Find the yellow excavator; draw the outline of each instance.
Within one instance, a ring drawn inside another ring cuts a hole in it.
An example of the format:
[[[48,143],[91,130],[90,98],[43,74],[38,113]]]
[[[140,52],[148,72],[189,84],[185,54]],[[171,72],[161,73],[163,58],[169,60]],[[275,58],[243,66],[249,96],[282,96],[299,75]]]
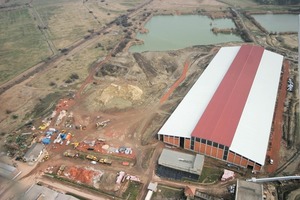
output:
[[[79,143],[80,142],[73,142],[75,143],[71,143],[71,145],[74,145],[74,149],[76,149],[78,147]]]

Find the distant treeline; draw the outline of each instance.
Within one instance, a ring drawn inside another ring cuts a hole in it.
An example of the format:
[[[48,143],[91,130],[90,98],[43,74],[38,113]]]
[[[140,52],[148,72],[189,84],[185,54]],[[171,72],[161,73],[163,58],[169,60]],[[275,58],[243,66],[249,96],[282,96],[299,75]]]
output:
[[[261,4],[276,5],[295,5],[300,3],[300,0],[257,0],[255,1]]]

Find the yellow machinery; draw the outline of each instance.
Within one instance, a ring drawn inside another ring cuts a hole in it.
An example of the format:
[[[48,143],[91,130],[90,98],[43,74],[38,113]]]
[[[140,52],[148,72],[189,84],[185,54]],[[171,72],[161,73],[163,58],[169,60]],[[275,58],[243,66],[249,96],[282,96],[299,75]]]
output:
[[[87,155],[86,158],[90,160],[97,161],[98,161],[98,158],[95,156],[91,155]]]
[[[70,144],[74,145],[74,149],[78,147],[79,143],[80,142],[75,142]]]

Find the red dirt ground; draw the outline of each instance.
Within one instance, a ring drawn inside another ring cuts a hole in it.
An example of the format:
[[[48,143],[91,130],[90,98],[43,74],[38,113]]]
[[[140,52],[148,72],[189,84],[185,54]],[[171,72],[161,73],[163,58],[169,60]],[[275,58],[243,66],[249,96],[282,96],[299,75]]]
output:
[[[278,94],[279,94],[276,105],[273,124],[273,131],[270,136],[270,139],[269,148],[267,152],[267,156],[269,156],[272,160],[273,158],[273,165],[269,164],[268,160],[265,167],[267,173],[274,173],[278,167],[279,163],[280,156],[279,154],[282,135],[283,114],[284,108],[284,104],[287,92],[287,80],[289,76],[289,61],[285,60],[284,62],[283,73]]]
[[[160,104],[164,103],[170,96],[179,85],[186,77],[187,72],[190,64],[188,60],[185,63],[183,71],[180,77],[170,88],[163,96],[160,100]]]
[[[106,144],[102,142],[96,142],[94,146],[92,147],[89,146],[89,145],[82,142],[81,142],[76,149],[83,152],[89,152],[98,153],[104,155],[104,156],[110,154],[111,156],[111,154],[118,157],[123,157],[132,159],[136,158],[135,157],[134,151],[132,154],[116,153],[108,153],[108,151],[104,149],[102,149],[102,146]],[[92,148],[95,150],[89,151],[88,151],[88,148]]]
[[[69,178],[73,179],[71,180],[80,181],[82,183],[91,184],[94,176],[98,175],[98,172],[90,170],[84,169],[85,168],[70,167],[67,172],[69,174],[70,174]]]

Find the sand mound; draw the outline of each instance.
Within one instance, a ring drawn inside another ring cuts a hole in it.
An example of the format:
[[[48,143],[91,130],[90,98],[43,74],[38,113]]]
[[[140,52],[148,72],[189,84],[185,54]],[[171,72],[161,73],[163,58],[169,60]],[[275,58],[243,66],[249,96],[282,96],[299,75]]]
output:
[[[96,107],[103,109],[109,109],[113,108],[122,109],[126,108],[131,107],[134,103],[142,100],[143,92],[139,87],[132,85],[128,85],[130,84],[123,85],[111,84],[95,97],[94,101],[98,106]]]

